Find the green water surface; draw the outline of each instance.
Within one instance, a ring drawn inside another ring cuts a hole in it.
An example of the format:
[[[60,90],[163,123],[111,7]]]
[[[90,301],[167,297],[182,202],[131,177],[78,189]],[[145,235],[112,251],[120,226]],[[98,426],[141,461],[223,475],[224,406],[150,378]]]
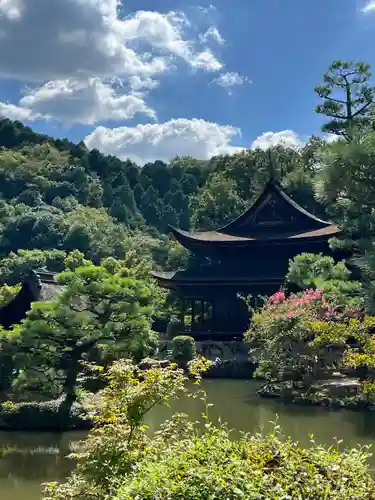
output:
[[[320,408],[287,406],[277,401],[260,399],[256,395],[257,383],[253,381],[237,380],[208,380],[203,382],[203,387],[206,391],[210,402],[215,405],[210,410],[210,417],[213,421],[220,417],[232,428],[238,431],[254,432],[263,428],[268,430],[278,413],[279,423],[287,435],[307,446],[309,441],[309,434],[313,433],[319,443],[335,444],[335,437],[343,440],[342,447],[354,446],[358,444],[373,444],[375,436],[375,414],[355,412],[346,410],[330,411]],[[13,451],[0,460],[0,500],[40,500],[41,482],[64,479],[73,465],[65,456],[77,446],[76,442],[86,435],[80,432],[58,433],[40,433],[0,432],[0,447],[10,447]],[[198,419],[203,409],[203,403],[198,399],[184,399],[172,402],[172,408],[156,408],[148,420],[151,430],[155,430],[162,421],[176,411],[188,413],[194,420]],[[371,465],[375,470],[375,456],[371,461]]]

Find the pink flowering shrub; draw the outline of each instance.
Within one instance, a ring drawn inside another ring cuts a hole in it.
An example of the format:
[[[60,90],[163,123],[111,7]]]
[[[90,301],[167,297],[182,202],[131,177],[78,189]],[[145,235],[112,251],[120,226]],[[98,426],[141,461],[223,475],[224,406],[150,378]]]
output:
[[[246,339],[251,345],[251,355],[259,365],[256,374],[270,381],[296,381],[309,384],[313,378],[318,378],[326,368],[325,352],[327,345],[337,340],[337,334],[332,334],[332,328],[327,330],[326,325],[335,325],[334,330],[341,333],[340,342],[345,345],[345,334],[344,315],[348,313],[341,311],[328,302],[323,289],[309,289],[297,294],[286,295],[284,291],[279,291],[269,297],[261,308],[253,314],[251,329],[246,333]],[[339,358],[336,363],[341,363]]]

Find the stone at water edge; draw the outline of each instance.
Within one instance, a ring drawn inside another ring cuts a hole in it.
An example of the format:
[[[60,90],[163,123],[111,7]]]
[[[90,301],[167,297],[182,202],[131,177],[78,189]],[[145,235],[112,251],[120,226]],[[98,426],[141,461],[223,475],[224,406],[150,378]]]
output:
[[[140,362],[138,366],[139,369],[143,371],[144,370],[148,370],[154,368],[165,368],[171,365],[171,361],[167,360],[158,360],[150,358],[146,358]]]

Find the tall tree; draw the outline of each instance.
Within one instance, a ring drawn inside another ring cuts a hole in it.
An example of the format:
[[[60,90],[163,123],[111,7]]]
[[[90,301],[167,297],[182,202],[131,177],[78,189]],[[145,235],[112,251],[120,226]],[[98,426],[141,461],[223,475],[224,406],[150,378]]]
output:
[[[246,206],[238,194],[235,182],[221,173],[215,173],[209,179],[204,187],[200,189],[197,195],[191,198],[192,226],[197,229],[214,229],[222,225],[240,214]]]
[[[355,140],[348,143],[344,141],[337,141],[324,147],[317,158],[319,167],[315,187],[317,195],[327,208],[333,218],[340,222],[341,226],[349,237],[362,244],[366,247],[368,243],[374,240],[375,232],[375,132],[367,131]]]
[[[330,119],[327,123],[323,125],[322,131],[342,136],[349,141],[353,138],[354,131],[357,126],[367,122],[370,115],[372,104],[374,103],[375,87],[370,81],[372,76],[369,65],[365,63],[361,62],[335,60],[329,67],[323,78],[323,84],[315,88],[315,92],[324,101],[316,107],[317,113],[325,115]]]
[[[26,382],[44,376],[49,370],[53,370],[56,376],[60,375],[65,400],[61,409],[64,413],[69,411],[77,396],[76,391],[77,379],[82,370],[82,363],[94,348],[104,349],[108,352],[117,352],[138,360],[156,348],[156,336],[151,328],[151,319],[158,299],[152,284],[144,279],[138,279],[131,276],[132,271],[124,267],[125,263],[111,259],[103,262],[102,266],[81,267],[61,275],[58,280],[66,286],[54,301],[35,303],[24,322],[18,329],[22,348],[17,357],[17,364]]]

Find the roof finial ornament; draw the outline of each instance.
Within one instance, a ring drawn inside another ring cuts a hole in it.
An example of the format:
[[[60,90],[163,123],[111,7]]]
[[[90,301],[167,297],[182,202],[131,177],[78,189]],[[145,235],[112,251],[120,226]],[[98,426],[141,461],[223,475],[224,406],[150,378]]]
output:
[[[270,147],[267,151],[268,163],[267,161],[268,176],[269,178],[267,182],[271,184],[276,182],[277,177],[277,167],[276,160],[274,152]]]

